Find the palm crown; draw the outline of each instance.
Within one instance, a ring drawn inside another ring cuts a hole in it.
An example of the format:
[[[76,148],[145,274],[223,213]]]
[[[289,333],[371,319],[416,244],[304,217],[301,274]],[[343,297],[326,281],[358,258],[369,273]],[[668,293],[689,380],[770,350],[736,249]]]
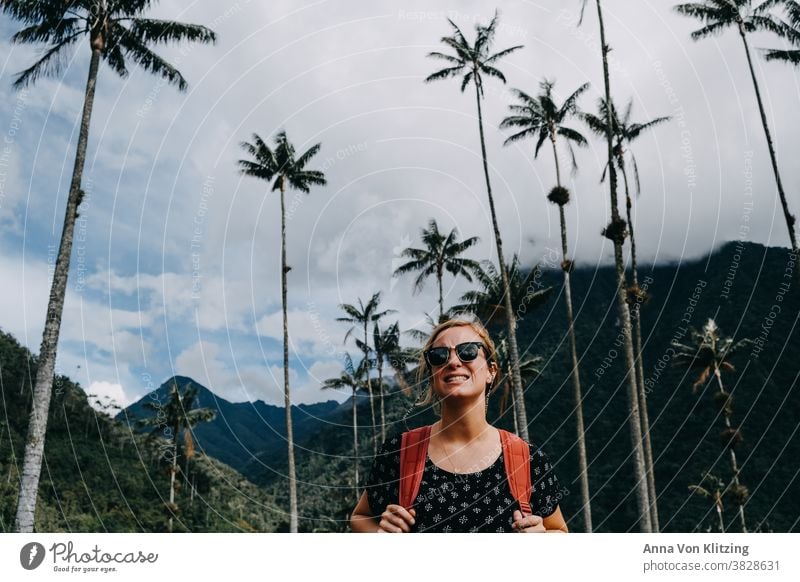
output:
[[[285,191],[288,186],[306,193],[310,192],[310,185],[326,185],[326,180],[322,171],[306,170],[305,167],[313,156],[317,154],[322,144],[317,144],[311,147],[299,157],[296,157],[295,148],[288,139],[285,131],[280,131],[274,139],[275,146],[274,150],[269,147],[258,134],[253,133],[253,143],[242,142],[241,147],[252,156],[252,160],[239,160],[240,171],[246,175],[269,181],[275,178],[272,191],[278,190]]]
[[[627,152],[625,146],[630,144],[643,134],[647,130],[662,123],[669,121],[672,117],[666,116],[659,117],[647,122],[635,122],[631,121],[633,105],[632,98],[626,106],[624,113],[620,118],[615,105],[612,100],[610,115],[612,128],[611,132],[615,141],[614,154],[617,165],[620,169],[624,169],[624,156]],[[608,109],[605,99],[601,98],[598,103],[598,114],[583,113],[582,117],[592,131],[596,134],[602,136],[606,135],[608,125],[607,118]],[[637,193],[641,190],[640,178],[636,159],[632,151],[629,151],[634,172],[634,177]],[[601,181],[605,179],[605,169]]]
[[[476,25],[476,41],[471,45],[457,25],[450,18],[448,21],[453,29],[453,35],[444,37],[440,40],[454,51],[453,55],[434,51],[428,54],[431,57],[447,61],[451,65],[428,76],[424,81],[428,82],[463,75],[461,87],[462,93],[471,81],[475,84],[479,94],[482,98],[483,94],[482,74],[498,78],[505,83],[506,79],[502,72],[494,66],[497,60],[521,48],[521,45],[514,46],[490,55],[491,46],[497,28],[498,16],[497,11],[488,26]]]
[[[785,0],[784,5],[787,21],[782,24],[785,35],[795,46],[800,46],[800,3],[794,0]],[[780,60],[791,63],[796,65],[800,64],[800,48],[792,49],[767,49],[765,55],[766,60]]]
[[[673,361],[675,365],[684,365],[699,372],[692,386],[695,391],[705,383],[711,375],[719,371],[734,371],[734,366],[727,360],[739,350],[752,344],[752,340],[746,339],[735,341],[729,337],[721,337],[719,329],[715,321],[710,318],[703,327],[701,332],[692,329],[693,344],[688,345],[673,341],[672,345],[676,352]]]
[[[725,29],[735,26],[739,28],[741,33],[750,33],[762,30],[766,30],[784,37],[786,33],[779,20],[769,13],[771,9],[785,0],[766,0],[760,3],[755,3],[751,0],[706,0],[703,2],[682,4],[675,6],[675,10],[681,14],[699,19],[704,23],[703,27],[691,33],[692,38],[696,40],[720,33]]]
[[[537,138],[534,157],[537,157],[542,146],[547,139],[555,140],[556,136],[561,136],[566,140],[570,152],[573,170],[577,169],[572,143],[582,146],[587,145],[587,141],[581,133],[563,125],[567,120],[578,113],[577,100],[589,87],[589,83],[585,83],[569,96],[560,106],[556,103],[553,93],[555,82],[544,79],[540,84],[541,90],[538,96],[533,97],[518,89],[512,89],[520,103],[510,105],[509,108],[513,114],[505,118],[500,124],[501,128],[520,129],[505,140],[506,145],[527,138]]]
[[[85,36],[89,38],[92,49],[100,51],[103,60],[118,74],[125,78],[128,74],[128,60],[151,72],[160,75],[183,91],[187,86],[185,79],[177,69],[150,49],[147,45],[185,40],[207,43],[216,41],[216,33],[203,26],[158,19],[146,18],[141,15],[153,4],[150,0],[0,0],[0,10],[28,25],[13,35],[12,41],[16,43],[49,43],[41,57],[30,67],[19,73],[14,83],[15,87],[23,87],[43,76],[57,74],[68,60],[65,52]]]

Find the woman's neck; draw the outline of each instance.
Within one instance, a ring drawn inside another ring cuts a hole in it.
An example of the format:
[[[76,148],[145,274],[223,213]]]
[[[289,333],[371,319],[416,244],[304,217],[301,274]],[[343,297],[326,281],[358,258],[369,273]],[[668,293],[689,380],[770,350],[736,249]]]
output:
[[[491,426],[486,420],[484,406],[480,401],[467,409],[447,405],[443,402],[441,418],[436,427],[436,433],[450,442],[457,442],[466,444],[480,439],[486,435]]]

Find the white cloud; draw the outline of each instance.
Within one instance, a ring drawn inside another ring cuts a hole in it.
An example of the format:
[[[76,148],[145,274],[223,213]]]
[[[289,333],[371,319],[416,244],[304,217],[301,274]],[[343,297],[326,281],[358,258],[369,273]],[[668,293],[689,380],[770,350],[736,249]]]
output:
[[[106,412],[113,416],[119,411],[108,406],[114,404],[123,408],[128,406],[134,402],[125,392],[121,384],[107,381],[96,381],[91,384],[87,390],[90,404],[97,410]]]

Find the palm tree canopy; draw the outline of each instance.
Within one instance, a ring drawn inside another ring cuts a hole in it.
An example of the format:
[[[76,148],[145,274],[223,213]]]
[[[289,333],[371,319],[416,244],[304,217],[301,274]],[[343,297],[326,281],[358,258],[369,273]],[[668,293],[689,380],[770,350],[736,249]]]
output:
[[[341,373],[339,377],[327,379],[321,385],[321,389],[342,389],[347,388],[351,389],[354,393],[366,386],[364,379],[369,366],[369,361],[365,358],[362,359],[357,368],[354,366],[353,361],[349,353],[345,353],[345,368]]]
[[[540,92],[535,98],[518,89],[512,89],[520,103],[510,105],[509,108],[513,114],[505,118],[500,125],[501,129],[512,128],[520,130],[504,140],[505,145],[527,138],[536,138],[536,142],[534,158],[538,156],[539,151],[546,139],[561,136],[566,140],[571,155],[573,170],[577,168],[572,143],[585,147],[588,143],[582,134],[576,130],[565,126],[565,122],[578,113],[577,100],[589,87],[589,83],[583,84],[568,97],[560,106],[556,103],[553,91],[555,83],[546,79],[540,83]]]
[[[626,151],[625,145],[629,146],[647,130],[670,120],[671,116],[662,116],[646,122],[632,122],[633,99],[630,99],[622,116],[618,114],[617,108],[612,99],[610,114],[613,138],[616,144],[614,150],[616,164],[620,169],[624,169],[624,158]],[[600,136],[605,136],[607,131],[608,107],[604,98],[600,98],[598,102],[598,114],[594,114],[586,112],[580,114],[592,132]],[[641,186],[637,161],[630,147],[628,147],[634,172],[634,176],[637,195],[641,190]],[[600,181],[605,179],[606,167]]]
[[[484,26],[479,23],[475,25],[476,37],[473,45],[468,41],[459,27],[450,19],[447,19],[453,30],[452,36],[445,36],[440,41],[452,50],[452,55],[439,52],[432,52],[427,56],[446,61],[448,66],[428,76],[424,81],[428,82],[463,75],[461,87],[462,93],[471,81],[476,85],[479,95],[483,97],[483,75],[495,77],[505,83],[506,79],[502,72],[494,66],[499,59],[521,48],[521,44],[491,54],[491,47],[497,28],[499,15],[496,11],[494,16],[488,25]]]
[[[698,371],[698,375],[692,387],[695,391],[704,384],[715,371],[735,371],[734,366],[727,360],[742,348],[752,345],[752,340],[746,338],[736,341],[729,337],[721,337],[720,331],[715,321],[709,318],[700,332],[692,329],[692,344],[683,344],[673,340],[672,346],[675,351],[672,362],[676,366],[682,366]]]
[[[350,335],[370,323],[377,322],[386,315],[397,312],[393,308],[378,312],[378,308],[381,298],[381,292],[376,292],[366,304],[358,297],[358,306],[350,304],[340,304],[339,308],[345,312],[348,316],[336,318],[336,321],[344,322],[353,324],[346,334],[344,340],[346,342]]]
[[[768,11],[786,0],[765,0],[759,3],[752,0],[707,0],[703,2],[680,4],[673,7],[678,13],[698,19],[704,24],[701,28],[691,33],[691,37],[696,40],[717,34],[730,27],[738,27],[744,33],[750,33],[763,30],[772,32],[782,37],[787,34],[780,21]]]
[[[441,233],[435,219],[430,219],[428,227],[422,229],[422,241],[425,248],[405,248],[399,256],[411,259],[394,271],[393,276],[397,277],[407,273],[420,271],[414,283],[414,294],[420,292],[427,277],[446,271],[455,276],[462,276],[472,283],[472,274],[480,269],[480,265],[477,261],[458,256],[479,242],[479,238],[474,236],[462,241],[458,240],[458,228],[453,228],[447,236]]]
[[[319,152],[321,144],[315,144],[300,156],[296,157],[295,148],[288,139],[285,131],[280,131],[274,139],[275,148],[271,149],[258,134],[253,133],[253,143],[241,142],[241,147],[251,156],[251,160],[239,160],[238,165],[242,174],[269,181],[275,178],[272,191],[284,189],[288,186],[308,194],[312,185],[322,186],[327,183],[323,172],[314,170],[307,170],[306,166],[313,156]]]
[[[194,451],[194,445],[191,428],[201,423],[211,421],[216,418],[216,410],[209,408],[195,408],[195,402],[197,395],[197,386],[190,384],[181,392],[174,381],[170,388],[169,399],[165,404],[149,402],[142,404],[145,408],[154,412],[154,416],[139,421],[140,426],[151,427],[168,426],[172,431],[172,439],[176,444],[182,431],[187,458],[192,458]],[[152,431],[151,436],[159,436],[156,431]]]
[[[800,47],[800,3],[794,0],[786,0],[783,3],[786,16],[786,20],[782,24],[785,35],[793,45]],[[766,49],[765,54],[766,60],[781,60],[796,65],[800,65],[800,48],[794,49]]]
[[[146,18],[142,16],[152,4],[151,0],[0,0],[0,10],[27,25],[11,37],[14,43],[43,43],[47,45],[38,60],[28,68],[18,73],[13,86],[22,88],[44,76],[53,76],[59,74],[64,64],[70,62],[67,53],[81,38],[88,37],[93,50],[99,50],[104,61],[121,77],[127,77],[130,61],[148,71],[158,75],[181,90],[187,89],[187,82],[177,69],[150,49],[151,45],[182,41],[214,43],[217,35],[211,30],[203,26],[158,19]]]
[[[468,312],[476,314],[482,321],[488,325],[505,316],[504,290],[501,274],[495,264],[486,261],[486,267],[476,274],[480,288],[466,292],[460,300],[464,303],[453,308],[453,312]],[[534,267],[524,276],[518,256],[515,254],[507,268],[509,285],[511,296],[511,304],[519,312],[515,315],[521,316],[545,303],[552,292],[552,287],[543,288],[539,281],[542,272],[538,266]]]

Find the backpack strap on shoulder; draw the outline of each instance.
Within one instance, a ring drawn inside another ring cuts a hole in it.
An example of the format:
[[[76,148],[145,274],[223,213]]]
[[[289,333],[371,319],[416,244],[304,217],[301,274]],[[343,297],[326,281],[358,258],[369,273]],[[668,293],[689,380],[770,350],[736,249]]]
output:
[[[418,494],[424,469],[431,430],[431,426],[429,425],[406,432],[402,434],[400,460],[399,505],[407,509],[411,508]]]
[[[523,516],[532,515],[531,505],[530,507],[531,488],[530,465],[530,450],[527,442],[515,435],[502,429],[498,429],[501,437],[505,467],[508,481],[513,498],[517,501]]]

